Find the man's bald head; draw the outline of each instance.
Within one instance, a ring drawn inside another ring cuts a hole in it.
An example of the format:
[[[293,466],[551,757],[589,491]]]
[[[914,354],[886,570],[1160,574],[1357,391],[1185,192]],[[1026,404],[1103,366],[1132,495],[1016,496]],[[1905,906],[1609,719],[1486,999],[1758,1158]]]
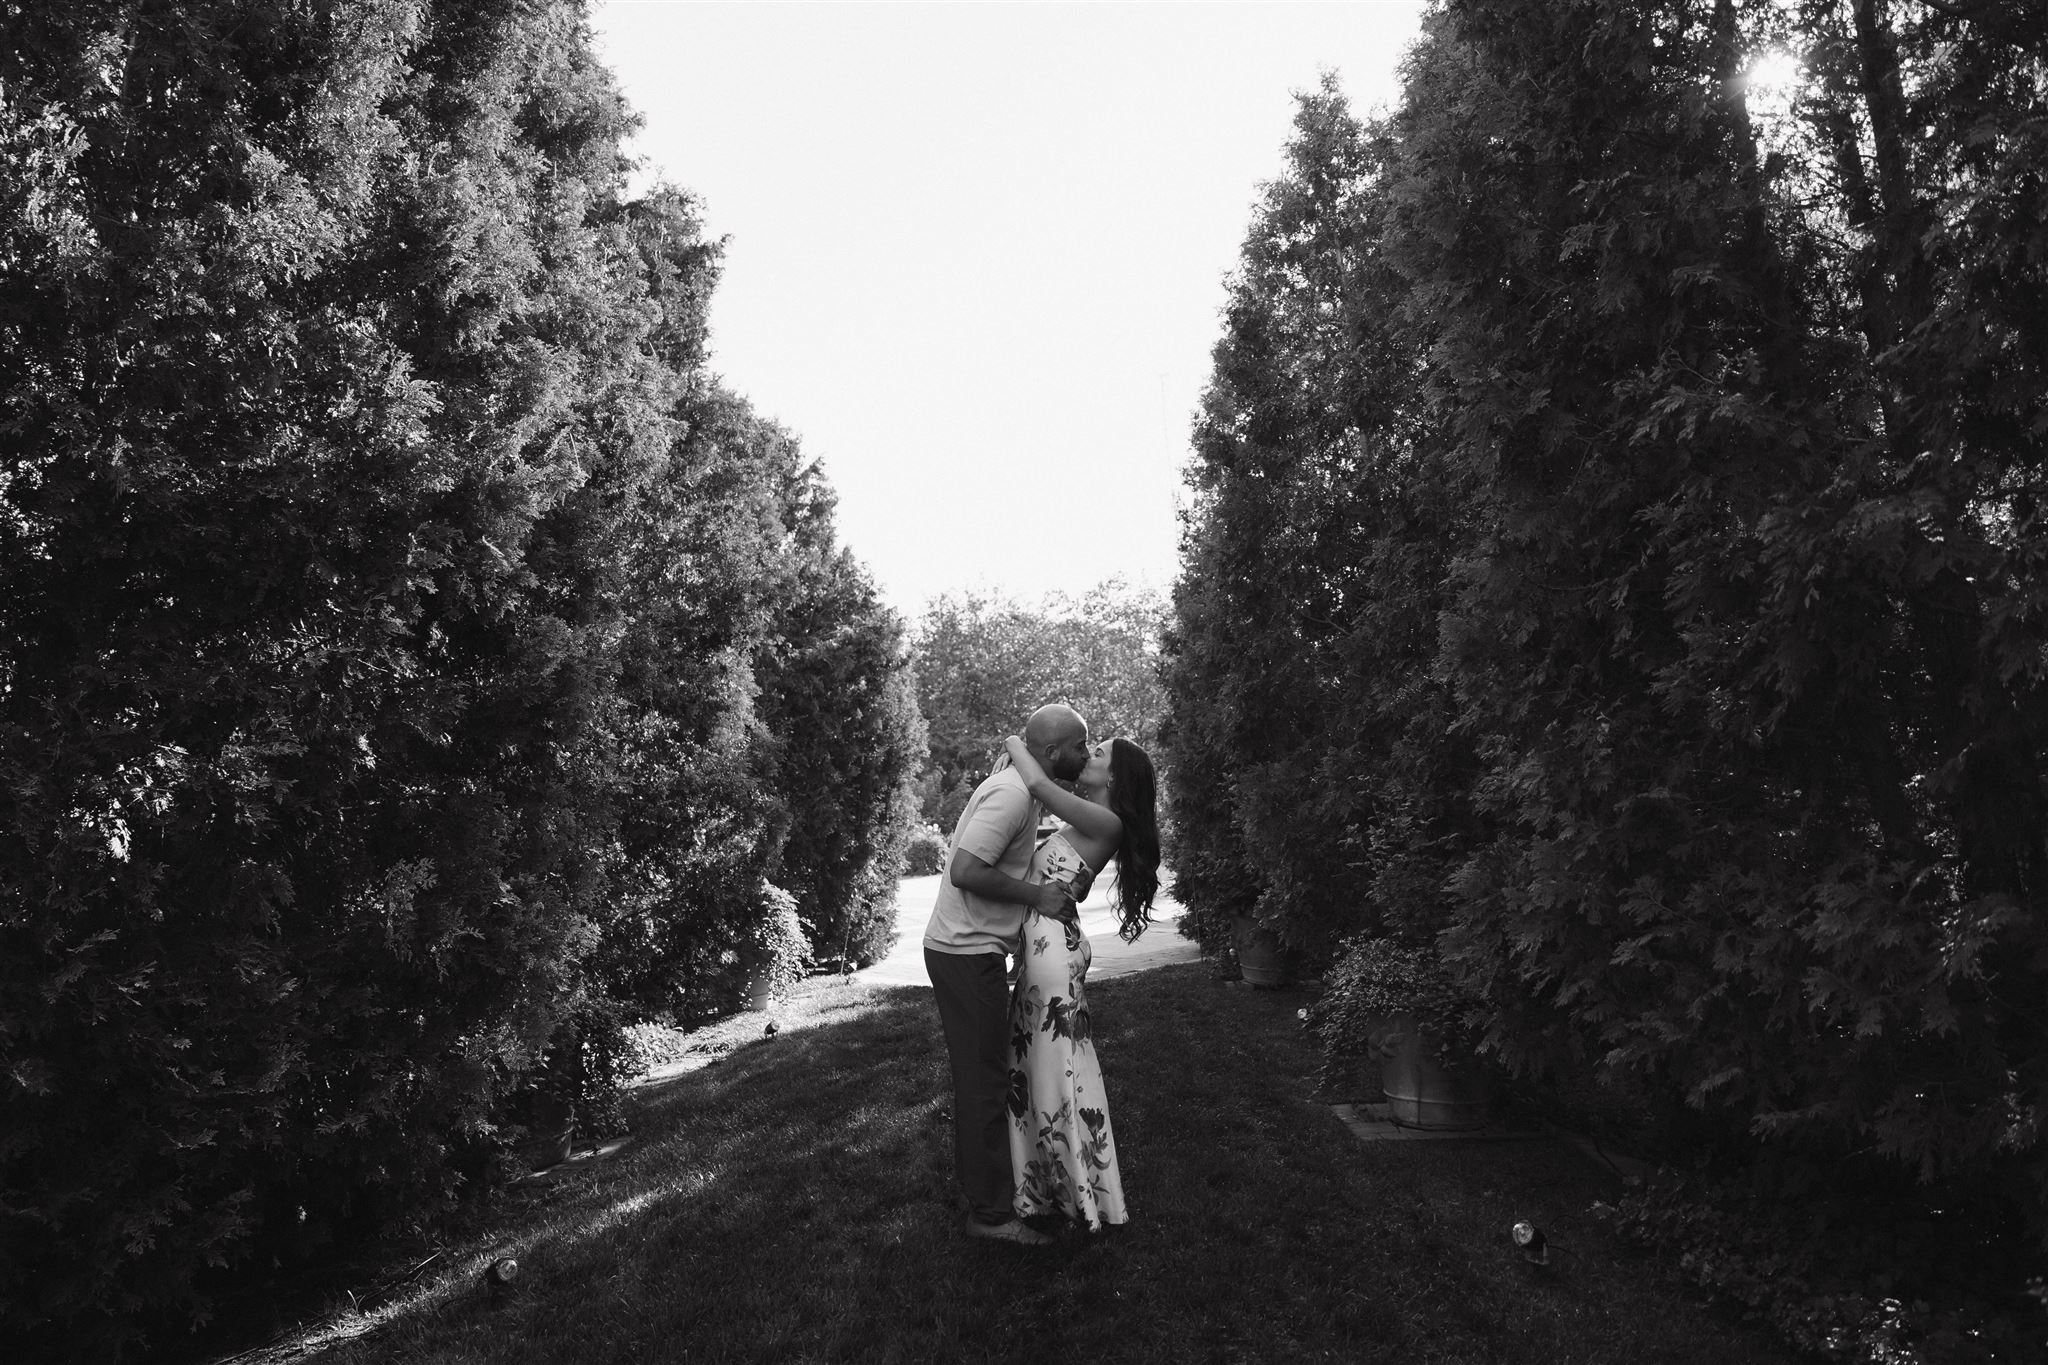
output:
[[[1023,737],[1032,754],[1051,776],[1060,780],[1071,780],[1080,774],[1088,759],[1088,728],[1085,719],[1072,707],[1061,704],[1049,704],[1036,710],[1026,722]]]

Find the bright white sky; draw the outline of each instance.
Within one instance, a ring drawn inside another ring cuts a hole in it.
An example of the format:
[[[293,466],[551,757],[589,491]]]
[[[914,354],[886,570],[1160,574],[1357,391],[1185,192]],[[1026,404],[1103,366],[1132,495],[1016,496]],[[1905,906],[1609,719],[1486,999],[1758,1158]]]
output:
[[[1418,29],[1420,0],[1340,4],[798,4],[596,0],[591,18],[603,53],[646,123],[635,147],[649,172],[699,195],[710,235],[730,238],[712,315],[713,368],[762,412],[795,430],[839,491],[840,536],[869,567],[886,599],[912,618],[936,594],[990,588],[1031,600],[1053,590],[1078,592],[1114,574],[1164,589],[1174,577],[1188,431],[1218,334],[1225,286],[1262,183],[1278,174],[1298,92],[1332,68],[1359,113],[1394,103],[1397,63]]]

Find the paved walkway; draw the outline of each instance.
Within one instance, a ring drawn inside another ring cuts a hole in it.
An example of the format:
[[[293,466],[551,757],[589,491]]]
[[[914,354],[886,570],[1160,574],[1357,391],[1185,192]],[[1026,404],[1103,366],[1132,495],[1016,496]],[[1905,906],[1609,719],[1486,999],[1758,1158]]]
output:
[[[1094,955],[1088,979],[1096,981],[1156,967],[1199,960],[1199,947],[1179,934],[1176,922],[1183,908],[1162,890],[1154,900],[1152,923],[1135,943],[1127,944],[1118,937],[1116,915],[1112,905],[1114,874],[1106,870],[1097,880],[1088,900],[1080,906],[1082,927],[1089,937]],[[922,937],[937,894],[939,876],[903,878],[898,891],[897,940],[889,955],[854,975],[858,979],[879,984],[930,987],[923,959]]]

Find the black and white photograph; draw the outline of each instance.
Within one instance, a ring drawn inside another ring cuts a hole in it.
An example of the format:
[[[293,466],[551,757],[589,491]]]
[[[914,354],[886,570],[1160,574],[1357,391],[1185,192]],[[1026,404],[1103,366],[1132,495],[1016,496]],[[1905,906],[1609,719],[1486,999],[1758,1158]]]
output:
[[[1313,1365],[2043,1365],[2048,1362],[2048,0],[0,0],[0,1360],[10,1365]]]

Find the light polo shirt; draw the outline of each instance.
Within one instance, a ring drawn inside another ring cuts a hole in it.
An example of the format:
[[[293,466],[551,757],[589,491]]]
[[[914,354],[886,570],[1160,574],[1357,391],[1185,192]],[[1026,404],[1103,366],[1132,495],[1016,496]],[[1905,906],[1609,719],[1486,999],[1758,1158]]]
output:
[[[982,781],[970,798],[955,828],[934,907],[923,938],[924,947],[947,954],[1003,953],[1012,952],[1030,907],[993,900],[954,886],[949,872],[954,851],[962,848],[1007,875],[1025,881],[1036,881],[1032,868],[1039,809],[1021,775],[1007,767]]]

